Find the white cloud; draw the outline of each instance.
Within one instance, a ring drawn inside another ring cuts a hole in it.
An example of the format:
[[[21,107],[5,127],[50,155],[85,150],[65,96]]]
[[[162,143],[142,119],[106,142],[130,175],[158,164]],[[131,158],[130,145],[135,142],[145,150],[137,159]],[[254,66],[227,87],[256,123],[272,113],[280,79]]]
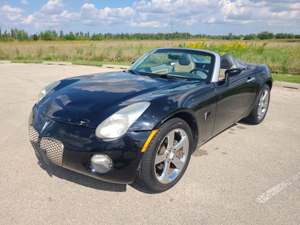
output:
[[[225,21],[232,22],[239,22],[239,23],[264,21],[270,23],[278,22],[282,23],[283,21],[290,20],[291,23],[294,20],[300,20],[300,11],[298,3],[295,3],[287,1],[286,3],[281,2],[279,5],[271,1],[261,1],[239,0],[220,0],[220,4],[221,10],[224,16]]]
[[[110,7],[98,8],[92,3],[86,2],[77,10],[70,11],[62,0],[48,0],[40,9],[32,13],[28,14],[20,8],[10,6],[6,4],[0,7],[0,25],[21,27],[26,26],[30,28],[35,27],[36,30],[53,29],[62,29],[72,27],[82,27],[86,25],[103,27],[104,26],[109,27],[113,29],[114,25],[119,25],[124,26],[124,30],[119,32],[127,32],[130,28],[147,30],[148,28],[159,29],[163,29],[170,27],[180,31],[190,27],[196,27],[208,25],[221,24],[224,26],[234,24],[249,24],[253,26],[264,24],[272,27],[285,25],[285,27],[293,26],[294,28],[300,21],[300,4],[298,0],[283,0],[279,1],[269,0],[171,0],[137,0],[131,5],[124,7]],[[22,4],[28,4],[27,0],[22,0]]]
[[[29,15],[23,19],[22,23],[28,25],[32,24],[34,20],[34,19],[33,15]]]
[[[9,5],[3,5],[0,9],[0,15],[6,19],[6,20],[11,21],[16,21],[22,17],[22,9],[14,7],[12,7]]]
[[[62,1],[60,0],[49,0],[41,9],[40,11],[45,14],[48,15],[54,15],[59,14],[63,11],[64,7]]]
[[[82,18],[84,23],[89,24],[104,24],[108,25],[109,24],[122,23],[126,23],[126,21],[128,21],[132,18],[134,14],[134,10],[130,7],[118,8],[113,8],[107,7],[99,9],[96,8],[94,4],[88,3],[84,3],[80,10],[80,18]]]
[[[20,23],[28,26],[33,27],[38,30],[53,29],[62,29],[74,20],[78,19],[78,13],[76,12],[71,12],[65,9],[64,5],[61,0],[50,0],[45,4],[37,11],[29,15],[22,17]]]
[[[136,26],[147,24],[151,25],[151,24],[155,25],[152,27],[176,27],[177,29],[184,28],[187,26],[192,26],[200,23],[205,20],[207,21],[209,16],[216,14],[216,9],[219,1],[215,0],[157,0],[144,0],[140,1],[136,1],[133,6],[135,10],[136,14],[133,25]]]
[[[132,22],[131,25],[135,27],[147,28],[151,27],[149,28],[159,28],[164,27],[167,25],[165,24],[160,23],[162,22],[156,21],[146,21],[142,22]]]

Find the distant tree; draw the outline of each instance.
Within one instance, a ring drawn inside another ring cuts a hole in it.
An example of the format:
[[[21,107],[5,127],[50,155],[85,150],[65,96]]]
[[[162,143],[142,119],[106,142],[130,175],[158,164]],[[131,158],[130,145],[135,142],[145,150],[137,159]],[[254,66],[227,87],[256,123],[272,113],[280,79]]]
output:
[[[15,30],[16,34],[16,39],[22,41],[30,39],[29,38],[29,37],[28,33],[23,30],[16,30],[18,29]]]
[[[63,40],[64,38],[64,34],[62,30],[61,30],[59,35],[59,39]]]
[[[277,33],[276,35],[275,33],[275,38],[278,39],[291,39],[295,38],[295,35],[290,33]]]
[[[258,39],[264,40],[267,39],[273,39],[274,38],[274,34],[270,32],[265,31],[257,34]]]
[[[73,32],[69,32],[69,33],[64,35],[64,39],[67,40],[75,40],[76,38],[76,37]]]
[[[257,35],[255,34],[248,34],[243,36],[245,37],[242,39],[247,40],[253,40],[257,38]]]
[[[169,40],[180,39],[203,38],[214,39],[237,40],[252,40],[259,39],[264,40],[276,38],[277,39],[300,39],[300,34],[284,33],[280,33],[274,34],[267,31],[256,34],[236,35],[230,33],[226,35],[218,35],[192,34],[185,32],[161,33],[121,33],[117,34],[107,33],[93,33],[93,34],[81,32],[72,33],[74,32],[65,33],[61,30],[58,34],[56,31],[50,30],[42,31],[42,32],[29,35],[26,31],[17,29],[4,30],[0,29],[0,40],[5,41],[17,40],[21,41],[26,40],[45,40],[49,41],[56,40]]]
[[[53,40],[57,40],[58,36],[56,31],[55,31],[47,30],[49,31],[40,32],[40,34],[39,35],[41,40],[46,40],[50,41]]]
[[[39,40],[39,36],[37,34],[33,34],[31,37],[31,39],[35,41]]]

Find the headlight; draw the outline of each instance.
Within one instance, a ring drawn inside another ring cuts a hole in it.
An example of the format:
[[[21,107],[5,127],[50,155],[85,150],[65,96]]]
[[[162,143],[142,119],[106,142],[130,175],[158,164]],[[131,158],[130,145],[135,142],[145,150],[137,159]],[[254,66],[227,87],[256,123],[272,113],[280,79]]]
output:
[[[39,92],[38,101],[39,101],[45,97],[49,92],[60,84],[60,81],[55,81],[57,82],[54,82],[48,85],[43,89],[42,89],[40,93]]]
[[[120,137],[126,133],[129,128],[143,113],[149,106],[151,104],[148,102],[138,102],[140,103],[135,103],[128,106],[120,110],[112,115],[106,119],[100,124],[98,126],[95,133],[97,137],[110,140],[116,139]]]

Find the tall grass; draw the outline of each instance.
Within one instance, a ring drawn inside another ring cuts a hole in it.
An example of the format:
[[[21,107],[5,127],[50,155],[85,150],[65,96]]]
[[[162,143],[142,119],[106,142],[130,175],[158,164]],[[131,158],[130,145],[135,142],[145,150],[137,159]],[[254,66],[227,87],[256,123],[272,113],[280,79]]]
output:
[[[233,55],[238,58],[251,63],[267,64],[271,68],[272,72],[281,73],[300,74],[300,43],[284,43],[277,42],[277,46],[274,41],[265,42],[259,41],[255,42],[235,41],[221,42],[217,43],[213,42],[213,43],[201,40],[203,41],[197,41],[192,43],[188,43],[185,45],[186,47],[207,49],[218,52],[220,55],[228,53]]]
[[[121,40],[99,41],[36,41],[20,42],[16,41],[12,42],[0,42],[0,60],[27,60],[74,61],[80,61],[106,63],[111,63],[128,64],[145,52],[158,47],[187,47],[212,50],[222,54],[228,53],[232,54],[236,57],[251,63],[256,63],[267,64],[273,72],[280,73],[300,74],[300,42],[274,41],[270,40],[266,41],[238,41],[208,40],[202,39],[200,40],[155,40],[125,41]]]

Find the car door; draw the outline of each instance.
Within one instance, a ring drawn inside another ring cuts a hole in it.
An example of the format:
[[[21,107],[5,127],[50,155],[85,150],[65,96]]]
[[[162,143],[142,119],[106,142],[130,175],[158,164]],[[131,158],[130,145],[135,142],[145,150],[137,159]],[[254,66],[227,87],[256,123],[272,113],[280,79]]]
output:
[[[215,87],[213,83],[206,83],[200,82],[198,86],[190,89],[188,96],[185,96],[185,102],[183,106],[185,108],[191,108],[194,114],[194,116],[198,125],[199,140],[199,144],[204,142],[208,139],[213,135],[215,115],[216,102],[215,97]]]
[[[246,69],[236,75],[228,77],[228,78],[225,82],[217,84],[215,89],[217,102],[216,109],[216,113],[214,129],[215,134],[225,129],[249,114],[252,107],[255,101],[256,97],[259,87],[256,81],[255,73],[254,75],[251,70]]]

